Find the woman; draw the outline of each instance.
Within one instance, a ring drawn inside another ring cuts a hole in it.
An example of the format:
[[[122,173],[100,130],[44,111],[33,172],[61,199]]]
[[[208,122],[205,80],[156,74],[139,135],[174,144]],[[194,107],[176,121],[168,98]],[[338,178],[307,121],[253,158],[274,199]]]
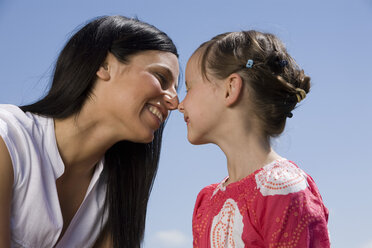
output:
[[[58,58],[50,91],[44,98],[33,104],[19,108],[12,105],[0,105],[0,247],[93,247],[139,247],[143,238],[147,203],[158,164],[163,126],[170,110],[178,107],[177,88],[179,71],[177,50],[170,37],[149,24],[119,16],[110,16],[93,20],[76,33],[68,42]]]

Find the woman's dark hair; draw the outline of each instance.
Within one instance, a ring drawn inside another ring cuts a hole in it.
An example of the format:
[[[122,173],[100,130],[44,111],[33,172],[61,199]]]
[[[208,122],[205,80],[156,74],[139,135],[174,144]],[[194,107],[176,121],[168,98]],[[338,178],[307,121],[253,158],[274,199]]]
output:
[[[202,76],[208,79],[209,74],[218,79],[224,79],[233,73],[238,73],[251,90],[250,91],[251,95],[250,100],[253,105],[252,109],[260,121],[262,128],[263,135],[267,138],[278,136],[283,132],[287,117],[292,117],[292,111],[296,106],[300,92],[302,91],[302,100],[310,90],[310,77],[306,76],[296,63],[294,59],[289,55],[283,43],[275,36],[269,33],[263,33],[253,30],[250,31],[231,32],[218,35],[201,45],[194,53],[200,52],[200,63]],[[248,59],[252,64],[247,66]]]
[[[56,63],[51,87],[46,96],[33,104],[21,107],[22,110],[54,118],[61,119],[78,114],[86,100],[90,97],[96,78],[96,73],[110,51],[118,60],[124,63],[128,63],[131,56],[146,50],[154,50],[170,52],[178,56],[176,47],[170,38],[163,32],[153,26],[135,19],[131,19],[121,16],[105,16],[91,21],[72,36],[61,52]],[[163,128],[163,124],[155,133],[153,141],[147,144],[135,143],[128,141],[122,141],[117,143],[106,152],[105,159],[104,171],[107,176],[107,183],[106,206],[108,210],[108,219],[106,227],[111,235],[114,247],[121,247],[134,248],[139,247],[143,239],[145,226],[147,204],[158,166]]]

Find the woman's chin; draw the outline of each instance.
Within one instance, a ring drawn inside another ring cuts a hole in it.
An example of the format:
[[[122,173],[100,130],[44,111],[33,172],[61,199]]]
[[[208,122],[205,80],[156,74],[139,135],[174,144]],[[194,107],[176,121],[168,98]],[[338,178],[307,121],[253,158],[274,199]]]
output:
[[[141,143],[150,143],[152,142],[154,138],[154,134],[146,136],[144,136],[139,138],[132,142]]]
[[[138,140],[137,143],[148,143],[152,142],[154,138],[154,134],[156,130],[151,130],[153,131],[150,131],[139,138],[139,142]]]
[[[154,131],[147,131],[149,132],[140,133],[132,134],[131,137],[128,137],[123,140],[125,140],[136,143],[149,143],[153,141],[154,137]]]

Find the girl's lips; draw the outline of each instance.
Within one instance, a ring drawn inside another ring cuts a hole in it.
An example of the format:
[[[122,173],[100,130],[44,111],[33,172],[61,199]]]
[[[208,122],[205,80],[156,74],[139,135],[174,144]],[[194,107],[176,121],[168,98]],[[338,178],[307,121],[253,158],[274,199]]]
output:
[[[184,116],[184,120],[188,126],[189,123],[189,117]]]

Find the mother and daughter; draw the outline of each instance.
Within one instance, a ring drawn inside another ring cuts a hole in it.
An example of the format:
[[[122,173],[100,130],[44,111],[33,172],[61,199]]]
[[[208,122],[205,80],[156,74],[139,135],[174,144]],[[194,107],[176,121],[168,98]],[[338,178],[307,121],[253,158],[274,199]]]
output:
[[[193,246],[201,248],[246,247],[330,247],[327,225],[328,214],[314,181],[293,162],[278,155],[270,146],[270,139],[283,133],[287,117],[292,118],[292,111],[309,92],[310,80],[289,55],[281,42],[274,35],[252,31],[235,32],[222,34],[201,45],[189,59],[186,69],[187,97],[179,104],[177,96],[179,70],[177,48],[167,35],[151,25],[121,16],[108,16],[95,19],[78,31],[67,43],[60,54],[55,67],[50,91],[40,100],[28,106],[0,105],[0,247],[114,247],[139,248],[143,238],[148,200],[158,165],[163,128],[169,112],[178,108],[184,115],[188,131],[188,140],[193,144],[213,143],[218,145],[227,156],[228,176],[220,183],[207,186],[198,194],[193,216]]]

